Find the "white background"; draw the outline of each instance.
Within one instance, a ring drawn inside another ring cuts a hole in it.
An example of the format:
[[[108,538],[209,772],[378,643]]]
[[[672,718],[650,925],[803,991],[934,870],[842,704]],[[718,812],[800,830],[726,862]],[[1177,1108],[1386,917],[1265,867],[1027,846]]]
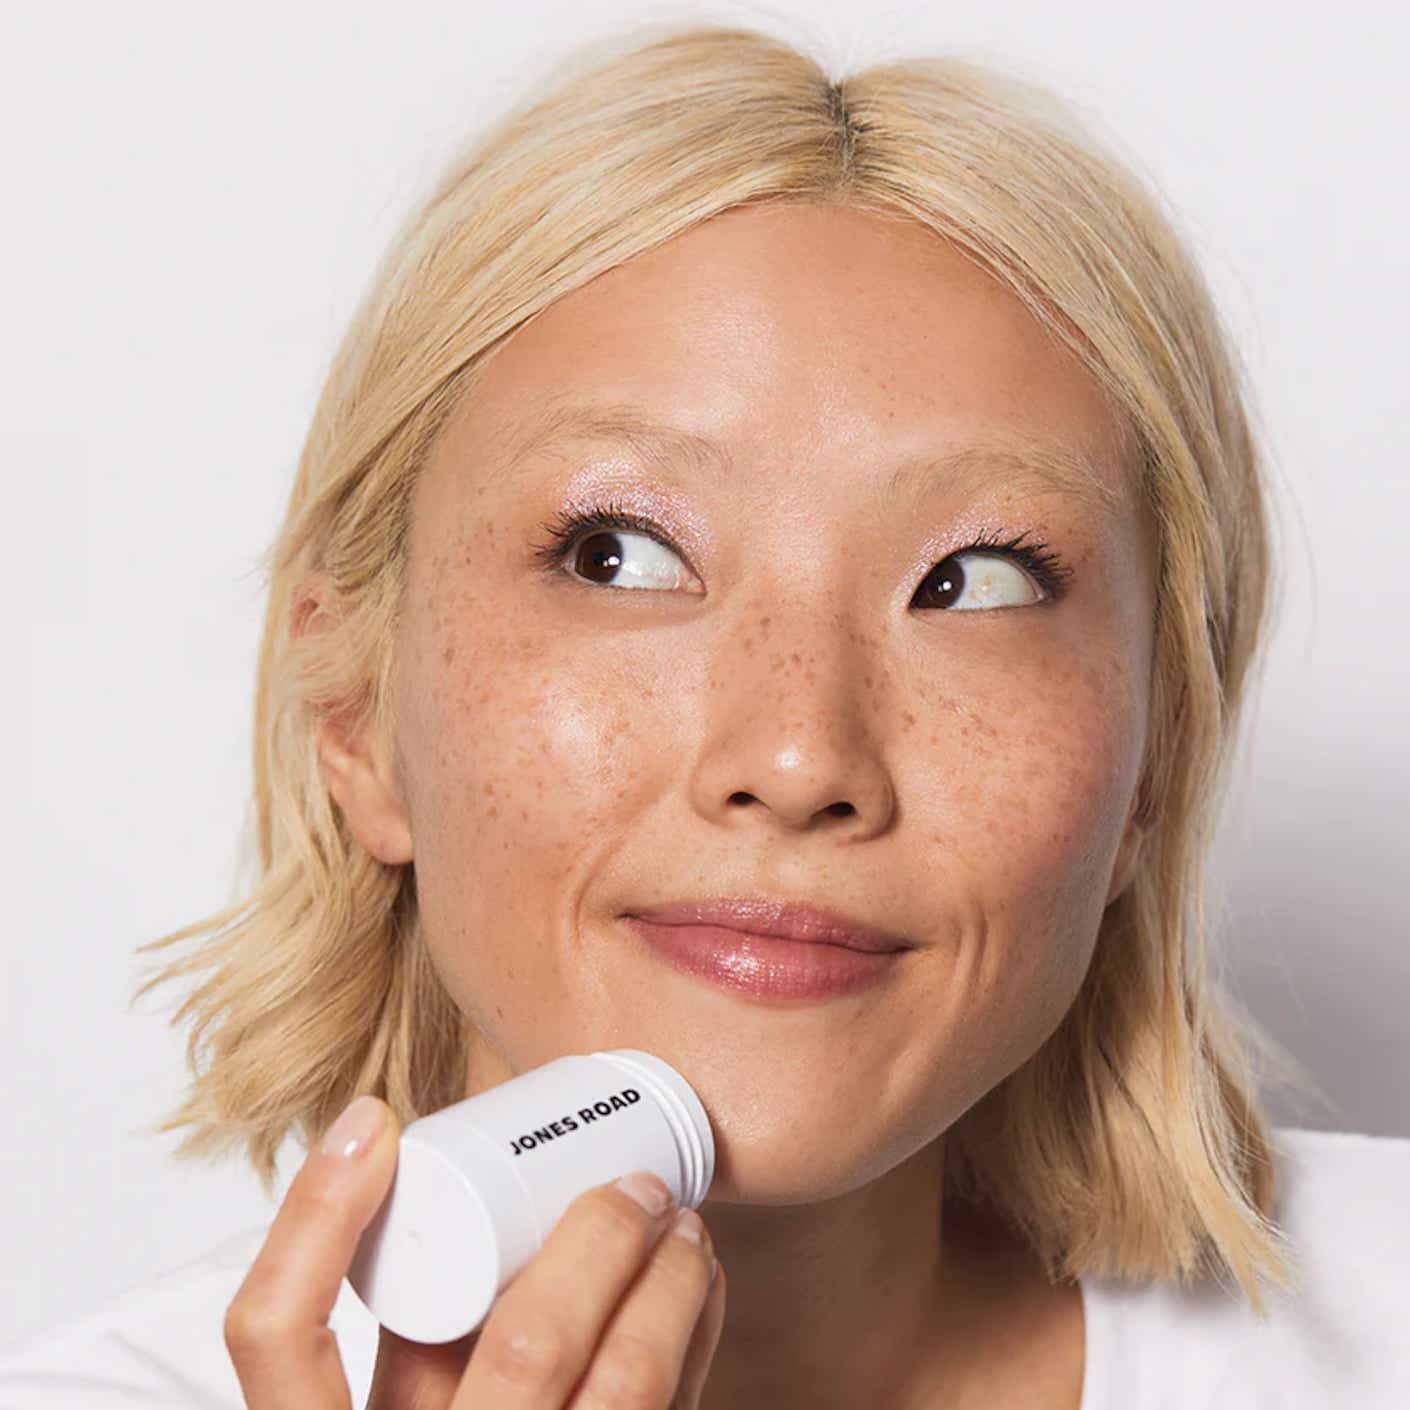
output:
[[[334,344],[395,224],[463,137],[527,88],[572,41],[646,17],[732,18],[793,37],[845,71],[894,54],[957,51],[1051,82],[1167,194],[1215,289],[1254,377],[1279,497],[1283,605],[1216,860],[1227,891],[1224,949],[1231,988],[1311,1069],[1335,1104],[1327,1109],[1271,1102],[1278,1123],[1410,1136],[1410,1019],[1407,602],[1406,245],[1406,22],[1390,4],[1311,7],[1188,0],[1180,6],[961,0],[877,9],[853,3],[662,8],[613,3],[287,3],[43,6],[11,9],[0,64],[4,298],[1,349],[5,599],[21,632],[0,725],[18,747],[4,808],[7,917],[0,1061],[10,1076],[0,1155],[0,1345],[100,1306],[121,1290],[273,1214],[246,1167],[172,1162],[177,1137],[141,1134],[174,1106],[184,1083],[184,1034],[166,1021],[182,995],[167,985],[129,1010],[143,943],[234,900],[236,854],[250,788],[251,699],[262,606],[254,562],[279,523],[305,426]],[[290,1142],[280,1167],[286,1183],[300,1155]]]

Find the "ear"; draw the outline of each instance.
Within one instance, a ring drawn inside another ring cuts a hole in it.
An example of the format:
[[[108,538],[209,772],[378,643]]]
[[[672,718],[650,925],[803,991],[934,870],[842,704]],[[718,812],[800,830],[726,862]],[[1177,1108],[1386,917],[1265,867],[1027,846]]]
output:
[[[1145,819],[1144,788],[1139,788],[1132,802],[1115,859],[1105,905],[1109,906],[1120,895],[1125,891],[1134,878],[1148,830]]]
[[[321,774],[355,838],[372,856],[389,865],[405,864],[413,858],[412,834],[390,746],[372,731],[370,724],[356,725],[354,712],[320,717],[315,736]],[[290,636],[294,637],[325,631],[336,621],[336,595],[327,574],[315,573],[304,579],[295,592],[290,614]]]
[[[1105,904],[1109,906],[1121,894],[1126,890],[1135,875],[1145,837],[1145,831],[1133,821],[1129,821],[1125,830],[1119,847]]]

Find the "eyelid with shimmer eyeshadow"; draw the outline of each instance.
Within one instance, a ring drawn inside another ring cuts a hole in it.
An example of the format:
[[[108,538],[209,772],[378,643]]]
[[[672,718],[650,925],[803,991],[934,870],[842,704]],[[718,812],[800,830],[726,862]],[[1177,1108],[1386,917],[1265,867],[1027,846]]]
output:
[[[539,528],[546,536],[544,542],[533,545],[533,563],[546,570],[556,570],[576,540],[593,531],[620,529],[645,534],[679,556],[681,552],[654,521],[610,499],[599,505],[588,504],[559,511]],[[946,558],[972,552],[993,554],[1008,559],[1027,572],[1051,602],[1056,602],[1065,595],[1073,575],[1070,567],[1044,542],[1025,543],[1027,530],[1007,538],[997,531],[984,531],[970,542],[945,554]]]

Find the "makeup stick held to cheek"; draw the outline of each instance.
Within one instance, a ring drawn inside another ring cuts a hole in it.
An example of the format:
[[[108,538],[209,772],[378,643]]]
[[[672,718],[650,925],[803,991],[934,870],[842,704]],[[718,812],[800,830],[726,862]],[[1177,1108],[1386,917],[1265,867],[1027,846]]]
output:
[[[538,1251],[547,1235],[577,1195],[632,1171],[649,1170],[664,1179],[679,1207],[699,1207],[714,1177],[714,1135],[703,1105],[686,1080],[667,1062],[642,1050],[623,1049],[560,1057],[483,1092],[411,1122],[401,1133],[396,1173],[385,1201],[363,1234],[346,1277],[357,1295],[381,1324],[400,1336],[426,1344],[460,1339],[480,1326],[500,1292]]]

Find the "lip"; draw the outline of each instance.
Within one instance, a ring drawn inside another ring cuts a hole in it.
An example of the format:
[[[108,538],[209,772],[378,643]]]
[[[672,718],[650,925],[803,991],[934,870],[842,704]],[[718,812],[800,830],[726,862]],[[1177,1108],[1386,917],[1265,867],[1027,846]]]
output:
[[[756,937],[769,937],[807,944],[822,944],[866,953],[885,953],[915,947],[905,937],[857,922],[849,916],[804,902],[791,902],[778,897],[754,896],[681,901],[635,908],[629,916],[659,926],[713,927],[732,930]]]
[[[621,919],[660,958],[678,970],[740,995],[773,1002],[814,1000],[854,993],[877,983],[894,971],[905,949],[863,950],[816,940],[795,940],[712,925],[664,924],[629,915]]]

